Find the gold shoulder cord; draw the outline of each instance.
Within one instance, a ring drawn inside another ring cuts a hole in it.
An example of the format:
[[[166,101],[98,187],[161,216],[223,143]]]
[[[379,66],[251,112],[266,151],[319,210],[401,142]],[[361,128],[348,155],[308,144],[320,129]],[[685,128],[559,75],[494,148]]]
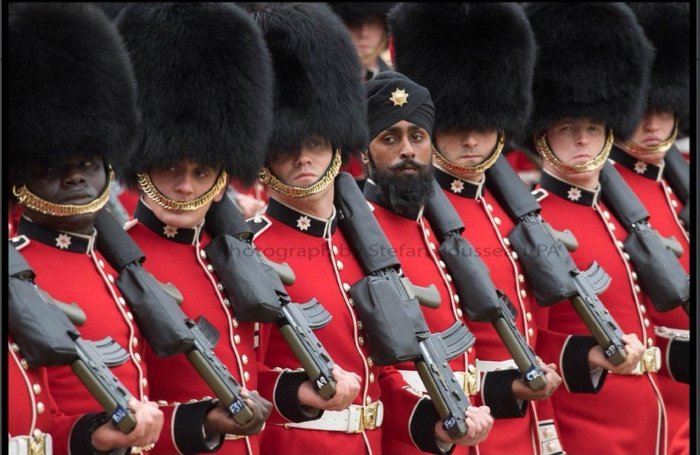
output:
[[[137,173],[137,181],[142,191],[146,195],[158,205],[168,210],[177,211],[194,211],[206,205],[227,185],[228,179],[228,175],[226,171],[222,170],[213,186],[207,192],[195,199],[187,201],[176,201],[166,196],[159,191],[152,182],[147,172]]]
[[[432,146],[433,156],[442,168],[458,175],[470,173],[473,174],[483,173],[495,163],[501,153],[505,143],[505,131],[499,131],[497,141],[493,151],[487,159],[481,163],[475,166],[460,166],[450,161],[435,148],[434,145]]]
[[[295,198],[302,198],[320,192],[333,182],[339,171],[342,162],[339,150],[335,148],[333,158],[328,168],[320,179],[308,188],[294,187],[285,184],[272,174],[269,168],[265,166],[261,169],[259,178],[262,183],[267,184],[272,189],[285,196]]]
[[[547,141],[546,132],[534,138],[536,150],[553,166],[561,172],[565,173],[574,174],[596,170],[604,164],[610,153],[614,140],[613,132],[609,128],[604,145],[600,153],[594,158],[586,163],[575,165],[568,165],[559,160],[549,146]]]
[[[652,155],[667,152],[676,140],[678,132],[678,119],[675,119],[674,128],[670,136],[665,140],[654,146],[649,147],[645,147],[628,140],[618,143],[617,145],[628,151],[643,155]]]
[[[28,189],[24,183],[19,187],[13,186],[12,192],[20,204],[32,210],[45,214],[53,216],[62,217],[78,215],[97,212],[106,205],[109,199],[111,185],[114,175],[112,168],[108,166],[108,176],[106,184],[100,195],[92,201],[86,204],[81,205],[71,204],[60,204],[51,202],[39,197]]]

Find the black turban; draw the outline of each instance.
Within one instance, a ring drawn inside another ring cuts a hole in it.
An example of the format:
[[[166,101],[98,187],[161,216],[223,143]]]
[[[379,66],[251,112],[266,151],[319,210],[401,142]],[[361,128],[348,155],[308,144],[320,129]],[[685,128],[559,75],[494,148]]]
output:
[[[370,137],[370,142],[382,131],[389,128],[400,121],[405,120],[423,128],[432,136],[433,124],[435,113],[435,108],[428,90],[424,87],[412,81],[400,73],[391,71],[377,73],[367,84],[368,118]]]

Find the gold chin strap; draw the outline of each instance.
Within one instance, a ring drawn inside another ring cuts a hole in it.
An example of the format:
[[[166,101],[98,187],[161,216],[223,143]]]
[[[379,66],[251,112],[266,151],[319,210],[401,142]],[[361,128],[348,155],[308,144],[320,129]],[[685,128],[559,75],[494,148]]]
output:
[[[551,149],[547,141],[546,132],[534,137],[535,146],[536,150],[553,166],[562,173],[573,174],[582,173],[595,170],[601,167],[607,159],[610,153],[614,140],[613,132],[609,128],[604,145],[600,153],[591,160],[585,163],[576,165],[568,165],[559,160]]]
[[[642,155],[652,155],[667,152],[674,143],[678,133],[678,120],[676,117],[674,124],[674,128],[670,136],[665,140],[656,145],[649,147],[645,147],[629,140],[616,144],[625,150]]]
[[[259,177],[260,181],[265,184],[270,188],[285,196],[295,198],[302,198],[320,192],[333,182],[339,171],[342,162],[339,150],[335,148],[333,158],[329,166],[322,177],[318,181],[307,188],[293,187],[285,184],[272,174],[269,168],[265,166],[261,169]]]
[[[19,188],[13,185],[12,190],[13,195],[17,198],[18,203],[32,210],[48,215],[59,217],[64,217],[97,212],[105,206],[109,199],[111,185],[114,175],[112,168],[108,166],[108,176],[106,184],[100,195],[95,199],[89,203],[80,205],[76,204],[64,204],[54,203],[41,198],[29,190],[24,183]]]
[[[471,173],[474,174],[483,173],[494,164],[501,153],[505,143],[505,131],[499,131],[498,134],[497,142],[490,156],[480,164],[473,166],[464,166],[458,165],[450,161],[433,146],[433,156],[440,165],[442,167],[446,170],[458,175]]]
[[[222,170],[213,186],[209,190],[199,197],[195,199],[187,201],[177,201],[169,198],[159,191],[152,182],[147,172],[137,174],[138,183],[142,191],[146,195],[158,205],[168,210],[184,212],[197,210],[212,201],[217,194],[227,185],[228,179],[228,175],[225,170]]]

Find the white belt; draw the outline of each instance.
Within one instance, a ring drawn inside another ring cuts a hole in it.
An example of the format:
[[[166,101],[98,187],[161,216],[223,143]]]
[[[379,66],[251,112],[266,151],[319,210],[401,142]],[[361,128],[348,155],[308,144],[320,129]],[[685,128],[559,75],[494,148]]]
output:
[[[35,430],[34,436],[16,436],[9,439],[8,444],[8,455],[53,455],[52,444],[52,439],[50,434],[45,433]]]
[[[476,364],[479,371],[483,372],[487,372],[500,371],[505,370],[518,369],[518,368],[514,360],[510,359],[502,361],[490,361],[480,360],[476,359]]]
[[[480,385],[478,369],[470,365],[468,369],[472,371],[465,372],[459,371],[453,372],[457,381],[468,395],[476,395],[479,391],[479,385]],[[422,381],[418,372],[414,370],[399,370],[404,379],[409,386],[418,392],[423,393],[428,393]]]
[[[286,428],[293,428],[308,429],[330,431],[341,431],[347,433],[357,433],[367,430],[372,430],[381,426],[383,421],[383,404],[380,400],[367,406],[353,405],[342,411],[325,411],[320,419],[299,423],[289,423],[281,424]]]

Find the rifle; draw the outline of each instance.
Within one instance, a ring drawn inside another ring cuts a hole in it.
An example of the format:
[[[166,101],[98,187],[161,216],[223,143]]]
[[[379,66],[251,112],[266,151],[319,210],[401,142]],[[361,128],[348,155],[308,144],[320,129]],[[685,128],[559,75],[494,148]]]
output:
[[[97,247],[108,261],[119,273],[116,284],[122,295],[128,303],[141,332],[157,355],[161,357],[184,353],[191,364],[212,390],[235,421],[242,425],[248,423],[255,415],[241,397],[241,387],[215,353],[213,349],[218,340],[219,332],[201,315],[196,322],[188,318],[180,308],[172,293],[174,289],[166,290],[142,265],[144,256],[142,252],[109,211],[101,210],[96,217]]]
[[[473,334],[459,321],[442,333],[431,334],[419,307],[419,303],[413,287],[403,273],[390,245],[353,178],[349,174],[342,172],[335,178],[335,203],[337,211],[338,226],[348,241],[366,276],[351,287],[348,292],[352,299],[366,330],[372,358],[378,365],[390,365],[412,360],[448,434],[455,439],[465,436],[468,429],[464,413],[470,404],[462,386],[458,382],[447,362],[471,347],[475,340]],[[388,251],[386,255],[376,255],[377,251]]]
[[[687,315],[690,300],[689,277],[677,259],[682,253],[682,248],[674,238],[665,239],[648,224],[649,213],[639,199],[612,164],[607,162],[600,174],[601,194],[604,203],[621,223],[628,233],[624,243],[624,248],[634,266],[639,278],[640,287],[649,297],[657,311],[664,312],[681,306]]]
[[[574,262],[569,252],[576,249],[577,243],[569,231],[557,232],[540,217],[541,206],[520,181],[517,175],[503,157],[499,157],[493,166],[487,170],[486,184],[516,225],[507,237],[523,265],[524,273],[534,293],[537,303],[541,306],[549,306],[568,299],[609,360],[616,366],[625,361],[627,355],[621,338],[623,333],[619,326],[597,296],[606,290],[610,283],[610,276],[595,262],[586,271],[581,271]]]
[[[535,354],[515,325],[514,320],[517,314],[516,310],[506,295],[495,287],[490,277],[489,271],[470,242],[460,234],[464,231],[464,224],[436,180],[433,180],[433,190],[424,209],[424,215],[440,240],[440,255],[453,278],[453,282],[460,298],[460,306],[472,321],[491,323],[517,365],[523,380],[532,390],[540,390],[547,385],[546,376],[540,366]]]
[[[690,195],[689,188],[689,166],[682,156],[675,143],[667,152],[664,159],[665,163],[664,175],[668,183],[676,196],[680,199],[683,204],[683,208],[679,214],[679,217],[683,222],[688,230],[690,229],[689,208],[689,199]]]
[[[128,353],[109,336],[95,343],[82,339],[79,332],[50,296],[34,284],[35,273],[10,241],[8,254],[8,299],[9,333],[20,348],[29,365],[34,367],[45,366],[68,365],[101,406],[120,431],[128,434],[137,424],[134,414],[127,408],[131,394],[108,368],[122,365],[128,358]],[[76,304],[67,306],[73,316],[79,316],[84,322],[85,316]]]
[[[205,226],[213,239],[205,249],[207,256],[228,294],[237,319],[246,322],[276,323],[282,335],[303,367],[315,390],[325,399],[331,399],[336,393],[336,382],[332,376],[333,360],[316,336],[313,331],[327,325],[331,320],[331,315],[316,298],[302,304],[292,302],[284,286],[293,283],[295,278],[293,272],[286,263],[278,264],[267,259],[252,246],[252,232],[229,197],[211,205],[206,217]]]

